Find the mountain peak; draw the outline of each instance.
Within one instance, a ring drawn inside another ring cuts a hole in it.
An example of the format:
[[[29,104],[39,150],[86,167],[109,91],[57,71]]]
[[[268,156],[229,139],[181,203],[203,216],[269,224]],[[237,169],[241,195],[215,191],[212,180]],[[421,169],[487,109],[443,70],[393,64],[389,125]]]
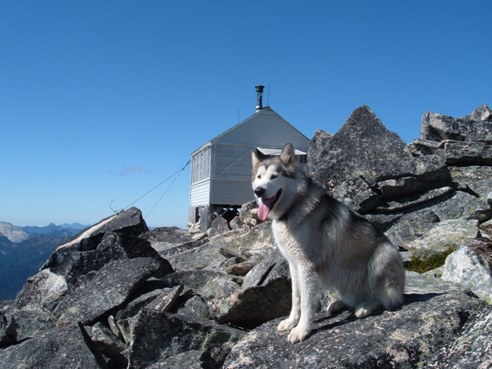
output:
[[[23,241],[29,238],[29,234],[22,229],[22,228],[15,226],[11,223],[5,222],[0,221],[0,235],[4,236],[12,242],[14,243],[18,243]]]

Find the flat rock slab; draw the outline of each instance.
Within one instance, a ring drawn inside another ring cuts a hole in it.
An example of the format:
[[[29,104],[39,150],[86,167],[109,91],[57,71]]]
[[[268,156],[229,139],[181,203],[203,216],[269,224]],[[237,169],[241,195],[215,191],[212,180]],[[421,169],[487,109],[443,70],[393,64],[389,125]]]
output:
[[[21,368],[38,369],[99,369],[105,366],[99,366],[96,358],[86,344],[83,335],[78,327],[71,327],[70,329],[58,330],[50,330],[42,333],[17,345],[11,346],[4,349],[0,349],[0,368],[5,369],[17,369]]]
[[[132,330],[131,344],[126,353],[129,362],[128,369],[143,369],[153,364],[153,367],[179,368],[181,369],[188,368],[189,362],[188,353],[193,357],[202,360],[208,359],[216,364],[203,367],[219,367],[232,346],[244,333],[236,329],[220,325],[206,320],[194,319],[174,314],[149,310],[143,310],[136,318]],[[166,364],[171,366],[161,366],[156,363]]]
[[[492,367],[492,306],[481,312],[471,321],[466,324],[460,334],[460,338],[441,348],[428,364],[427,362],[426,368],[438,368],[457,369],[470,368],[487,369]],[[442,366],[444,362],[447,366]]]
[[[461,292],[455,291],[443,294],[406,295],[405,305],[399,310],[391,312],[386,311],[379,315],[370,316],[362,320],[355,319],[348,311],[332,317],[323,312],[317,315],[313,334],[301,343],[292,344],[287,341],[286,335],[277,335],[276,328],[280,319],[266,323],[251,332],[234,347],[226,359],[224,367],[229,369],[252,368],[260,369],[275,368],[300,368],[307,369],[330,368],[377,368],[381,367],[404,368],[413,368],[423,366],[440,346],[456,340],[457,334],[466,322],[484,307],[484,303]]]
[[[68,293],[61,301],[54,311],[55,316],[59,317],[57,324],[59,326],[69,325],[81,322],[84,324],[90,324],[102,315],[124,303],[125,301],[145,279],[153,275],[159,269],[159,264],[156,260],[149,258],[134,258],[136,259],[117,260],[110,262],[92,275],[87,275],[80,279],[76,285]]]

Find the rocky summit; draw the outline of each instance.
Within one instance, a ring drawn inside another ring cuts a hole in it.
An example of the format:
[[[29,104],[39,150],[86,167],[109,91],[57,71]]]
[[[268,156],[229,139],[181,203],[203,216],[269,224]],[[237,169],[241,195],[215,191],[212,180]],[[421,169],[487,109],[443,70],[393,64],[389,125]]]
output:
[[[245,204],[236,219],[216,218],[206,234],[173,228],[148,229],[139,209],[132,208],[104,219],[57,248],[37,273],[29,279],[15,300],[0,302],[0,368],[79,369],[253,368],[492,368],[492,145],[491,109],[484,105],[465,117],[456,118],[434,113],[425,113],[422,120],[421,137],[408,145],[386,128],[369,107],[363,106],[354,111],[340,130],[334,135],[319,130],[312,139],[309,151],[309,172],[328,192],[368,218],[400,248],[407,269],[404,305],[400,308],[356,320],[351,310],[332,315],[325,312],[332,296],[327,292],[321,293],[313,333],[302,342],[293,345],[275,331],[277,324],[290,310],[290,284],[288,266],[275,247],[269,222],[260,222],[255,215],[255,203]]]

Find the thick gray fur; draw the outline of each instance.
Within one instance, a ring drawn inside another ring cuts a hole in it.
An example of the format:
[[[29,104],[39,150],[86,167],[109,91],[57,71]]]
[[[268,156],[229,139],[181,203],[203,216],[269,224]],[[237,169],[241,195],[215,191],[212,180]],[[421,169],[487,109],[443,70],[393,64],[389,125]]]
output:
[[[395,309],[402,305],[405,279],[403,263],[399,252],[389,239],[364,218],[354,212],[347,206],[328,195],[321,186],[314,183],[296,162],[293,145],[288,143],[279,157],[266,157],[258,151],[253,152],[253,177],[252,184],[262,216],[268,215],[272,222],[273,234],[277,245],[289,264],[292,282],[292,309],[290,315],[278,325],[278,332],[289,331],[288,340],[293,343],[304,340],[311,331],[319,283],[336,294],[336,300],[331,303],[327,310],[332,313],[347,307],[354,309],[356,318],[363,318],[381,309]]]

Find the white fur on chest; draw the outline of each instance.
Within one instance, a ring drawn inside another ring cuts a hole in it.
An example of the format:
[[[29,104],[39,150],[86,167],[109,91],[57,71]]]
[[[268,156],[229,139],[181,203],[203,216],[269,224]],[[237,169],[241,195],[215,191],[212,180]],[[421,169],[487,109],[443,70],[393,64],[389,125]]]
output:
[[[273,220],[272,225],[272,229],[275,241],[279,249],[286,258],[292,261],[307,259],[311,259],[314,252],[314,245],[310,242],[312,237],[307,227],[297,227],[294,229],[290,227],[288,222],[285,221]]]

